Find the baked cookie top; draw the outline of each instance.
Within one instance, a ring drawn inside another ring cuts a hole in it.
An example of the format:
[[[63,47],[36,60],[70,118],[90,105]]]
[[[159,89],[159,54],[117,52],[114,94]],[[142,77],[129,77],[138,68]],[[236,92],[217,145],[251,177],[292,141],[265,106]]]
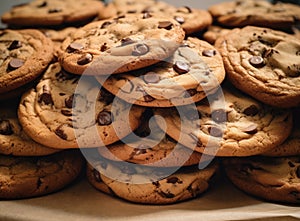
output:
[[[162,107],[166,107],[190,104],[198,101],[215,91],[217,87],[221,84],[225,77],[225,70],[223,64],[222,58],[217,50],[213,46],[206,42],[198,39],[190,37],[183,42],[171,57],[152,66],[122,74],[107,76],[96,76],[97,80],[108,90],[112,93],[128,102],[143,106]]]
[[[35,0],[24,4],[13,6],[10,11],[7,12],[2,15],[2,22],[10,25],[25,26],[49,26],[60,25],[69,23],[73,23],[87,20],[97,16],[100,11],[104,9],[104,5],[101,1],[93,0],[77,0],[75,4],[73,0]]]
[[[64,52],[60,58],[61,65],[69,72],[77,74],[98,75],[105,75],[124,72],[145,67],[158,62],[170,56],[178,47],[183,40],[185,35],[178,22],[169,18],[161,17],[149,17],[142,14],[136,14],[134,15],[126,15],[106,20],[99,21],[91,23],[81,28],[63,42],[63,47]]]
[[[267,104],[282,107],[286,107],[298,106],[300,103],[300,40],[288,34],[278,31],[271,30],[271,29],[250,26],[240,29],[234,29],[226,35],[221,37],[216,41],[215,46],[220,52],[223,58],[225,68],[229,79],[236,87],[257,99]]]
[[[239,188],[246,192],[261,198],[268,200],[287,203],[300,203],[300,159],[298,155],[293,157],[259,157],[224,159],[224,167],[227,174],[231,181]]]
[[[115,0],[111,2],[115,9],[117,15],[129,14],[133,14],[144,13],[150,16],[167,16],[174,19],[180,23],[186,34],[191,34],[203,30],[209,26],[212,22],[212,17],[208,11],[199,9],[191,8],[187,6],[180,7],[176,7],[172,5],[162,1],[150,0],[145,1],[143,0]]]
[[[17,116],[18,100],[12,102],[1,102],[0,113],[0,154],[8,155],[21,156],[38,156],[49,155],[58,151],[57,149],[53,149],[37,143],[33,140],[24,132],[22,127],[20,124]]]
[[[32,81],[38,77],[45,69],[51,61],[53,57],[53,45],[51,40],[47,38],[40,32],[36,30],[29,29],[19,30],[11,30],[8,29],[4,30],[0,30],[0,48],[1,52],[0,57],[0,93],[4,93],[13,90],[26,84]]]
[[[33,139],[38,142],[50,147],[61,149],[83,147],[97,147],[113,143],[131,132],[138,127],[142,113],[145,109],[134,106],[130,109],[130,105],[114,98],[111,94],[100,89],[100,86],[93,77],[79,78],[79,76],[70,74],[63,70],[58,62],[50,65],[37,86],[24,94],[19,105],[18,114],[20,122],[25,132]]]
[[[0,155],[0,180],[1,184],[0,189],[0,199],[13,199],[33,197],[48,194],[63,188],[76,179],[82,170],[84,164],[84,160],[79,151],[64,151],[59,153],[48,156],[40,157],[17,157]]]
[[[235,90],[224,88],[205,100],[196,104],[196,107],[190,106],[167,110],[163,109],[156,110],[155,113],[163,117],[167,125],[166,132],[173,138],[186,146],[202,153],[217,156],[247,156],[259,154],[267,151],[282,143],[290,134],[292,126],[292,115],[290,111],[273,108],[263,104]],[[163,120],[157,120],[158,124],[163,128]]]
[[[291,29],[292,26],[300,23],[300,6],[295,4],[281,3],[280,2],[273,4],[268,1],[262,0],[250,0],[244,1],[236,0],[238,1],[221,2],[223,3],[216,4],[208,8],[208,10],[212,15],[215,20],[219,23],[226,26],[233,27],[241,27],[245,26],[250,25],[273,28],[276,29]]]

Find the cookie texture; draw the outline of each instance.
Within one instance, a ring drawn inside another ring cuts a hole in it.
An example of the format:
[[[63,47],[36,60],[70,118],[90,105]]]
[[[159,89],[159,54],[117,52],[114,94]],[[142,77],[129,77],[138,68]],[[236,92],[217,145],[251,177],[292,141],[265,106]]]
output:
[[[104,5],[101,1],[93,0],[77,0],[75,4],[73,0],[34,0],[26,4],[17,5],[11,8],[11,10],[3,14],[1,18],[2,22],[10,25],[23,26],[54,26],[72,23],[85,21],[97,16],[100,11],[104,9]]]
[[[87,172],[87,176],[90,183],[97,189],[104,192],[121,198],[130,202],[146,204],[170,204],[194,198],[198,196],[209,188],[209,182],[218,169],[218,164],[214,162],[204,169],[200,170],[196,167],[186,167],[181,169],[175,173],[167,176],[159,180],[155,178],[156,174],[160,174],[159,177],[163,172],[161,168],[142,167],[138,165],[135,165],[128,170],[128,168],[118,166],[111,163],[96,162],[95,167],[88,165]],[[122,181],[110,178],[102,173],[109,174],[112,176],[119,177]]]
[[[232,29],[225,28],[220,26],[212,25],[208,27],[208,28],[203,35],[203,39],[211,44],[215,45],[214,44],[217,39],[223,35],[225,35]]]
[[[114,98],[111,94],[100,89],[100,85],[91,77],[81,78],[77,75],[73,75],[62,69],[59,63],[54,63],[48,68],[43,77],[36,87],[25,93],[22,97],[18,111],[18,116],[21,124],[24,130],[33,140],[49,147],[61,149],[83,147],[97,147],[113,143],[131,132],[138,127],[140,118],[144,110],[143,108],[133,106],[130,110],[130,105]]]
[[[40,32],[36,30],[31,29],[17,30],[12,30],[6,29],[0,31],[0,47],[1,51],[0,60],[0,94],[10,92],[32,81],[38,77],[45,69],[51,61],[53,57],[53,45],[51,40],[47,38]]]
[[[190,37],[183,42],[171,57],[150,67],[122,74],[108,76],[97,76],[97,80],[109,91],[119,97],[128,102],[143,106],[156,107],[166,107],[190,104],[198,101],[213,93],[225,78],[225,70],[223,64],[222,58],[217,50],[213,46],[206,42],[198,39]]]
[[[299,39],[295,38],[291,35],[278,31],[271,30],[271,29],[249,26],[241,29],[235,29],[226,35],[218,39],[214,46],[221,52],[228,78],[235,86],[246,93],[263,102],[273,106],[289,108],[300,105],[300,43]]]
[[[174,109],[170,109],[167,111],[163,109],[157,109],[154,113],[163,117],[167,125],[166,132],[173,138],[184,145],[202,153],[217,156],[247,156],[259,154],[267,151],[275,147],[284,142],[291,132],[292,126],[292,115],[290,111],[270,107],[259,102],[246,95],[242,94],[236,90],[223,87],[222,89],[202,102],[197,103],[196,107],[190,106]],[[158,118],[157,122],[164,129],[163,121]]]
[[[128,15],[117,17],[113,19],[104,20],[91,23],[81,28],[63,42],[63,47],[64,53],[60,56],[60,61],[63,67],[68,71],[75,74],[98,75],[106,75],[116,73],[120,73],[145,67],[158,62],[168,57],[178,48],[179,44],[183,41],[185,34],[179,24],[174,20],[163,17],[147,17],[142,14]]]
[[[208,10],[216,21],[221,24],[230,27],[243,27],[249,25],[265,27],[276,29],[290,29],[294,25],[299,24],[300,20],[300,8],[297,4],[279,3],[273,4],[268,1],[262,0],[248,0],[246,1],[235,1],[223,2],[212,6],[208,8]]]
[[[270,201],[285,203],[300,203],[300,160],[298,156],[293,157],[262,157],[242,158],[224,159],[224,167],[227,175],[232,182],[232,183],[245,192],[260,198]]]
[[[0,199],[14,199],[35,197],[55,192],[67,186],[77,178],[83,168],[84,162],[80,152],[72,151],[66,151],[52,155],[41,157],[17,157],[0,155]]]

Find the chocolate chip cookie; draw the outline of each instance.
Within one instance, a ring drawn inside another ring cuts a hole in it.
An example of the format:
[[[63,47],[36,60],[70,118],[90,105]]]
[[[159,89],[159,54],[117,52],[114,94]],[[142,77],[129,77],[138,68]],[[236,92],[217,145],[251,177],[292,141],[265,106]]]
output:
[[[62,69],[58,62],[50,65],[43,77],[36,87],[25,93],[22,97],[18,111],[19,120],[24,130],[33,140],[49,147],[61,149],[83,147],[97,147],[110,144],[127,135],[138,127],[142,113],[144,109],[139,107],[133,106],[123,102],[101,89],[100,86],[93,77],[89,77],[81,78],[77,75],[73,75]]]
[[[51,40],[47,38],[40,32],[36,30],[29,29],[21,30],[7,30],[0,30],[0,51],[1,49],[0,58],[0,94],[10,92],[24,85],[29,83],[38,77],[46,68],[51,61],[53,57],[53,45]]]
[[[236,1],[224,2],[211,6],[208,10],[212,15],[215,20],[220,24],[230,27],[241,27],[249,25],[265,27],[276,29],[291,29],[294,24],[299,24],[300,20],[300,6],[294,4],[282,3],[279,2],[275,4],[270,3],[269,1],[261,0],[252,0],[242,1],[238,0]]]
[[[234,29],[226,35],[221,37],[216,41],[215,46],[219,50],[222,55],[228,78],[235,86],[246,93],[263,102],[274,106],[287,108],[300,105],[300,40],[288,34],[278,31],[271,30],[271,29],[250,26],[240,29]]]
[[[164,178],[158,179],[164,172],[163,168],[147,167],[143,167],[139,165],[132,164],[132,167],[124,167],[112,162],[102,162],[100,161],[95,163],[95,168],[89,164],[87,170],[87,176],[90,183],[97,189],[101,191],[121,198],[134,203],[151,204],[170,204],[194,198],[207,190],[210,184],[209,182],[218,169],[218,163],[214,162],[204,169],[200,170],[196,167],[183,167],[174,174],[166,175]],[[112,177],[118,177],[118,179],[110,178]]]
[[[78,0],[75,2],[72,0],[33,0],[31,2],[14,6],[7,12],[2,15],[2,22],[10,25],[23,26],[54,26],[73,23],[72,24],[89,20],[97,16],[100,11],[104,9],[104,5],[101,1],[93,0]]]
[[[227,175],[233,184],[245,192],[260,198],[270,201],[289,203],[300,203],[300,159],[298,155],[294,157],[262,157],[238,158],[228,159],[224,160],[224,167]]]
[[[162,1],[150,0],[145,1],[143,0],[115,0],[111,2],[115,7],[117,15],[132,14],[143,13],[148,16],[166,16],[174,19],[179,22],[184,30],[185,30],[186,34],[191,34],[203,30],[209,26],[212,22],[212,17],[209,12],[205,10],[197,9],[186,6],[180,7],[176,7],[172,5]]]
[[[216,94],[209,96],[207,100],[202,101],[196,104],[196,107],[190,106],[173,108],[166,111],[165,109],[157,109],[155,113],[163,117],[167,125],[166,132],[173,138],[184,145],[202,153],[217,156],[248,156],[263,153],[281,144],[290,134],[292,127],[292,115],[290,111],[270,107],[259,102],[231,88],[230,90],[223,86],[222,90],[219,90]],[[163,128],[163,120],[157,120],[158,124]]]
[[[218,38],[223,35],[225,35],[232,29],[228,29],[220,26],[212,25],[210,26],[209,26],[205,33],[203,35],[203,39],[210,43],[210,44],[214,44],[217,39]]]
[[[64,152],[57,153],[53,155],[41,157],[17,157],[0,155],[0,199],[14,199],[34,197],[52,193],[65,187],[75,180],[82,170],[84,162],[83,158],[79,152],[75,151],[62,151]]]
[[[23,130],[20,124],[17,116],[18,100],[12,101],[8,102],[8,101],[0,103],[0,146],[0,154],[8,155],[21,156],[36,156],[49,155],[59,151],[56,149],[49,148],[33,141]]]
[[[75,74],[98,75],[107,75],[117,73],[121,73],[145,67],[158,62],[170,56],[178,47],[183,40],[185,35],[178,22],[168,18],[149,17],[142,14],[136,14],[134,15],[126,15],[107,20],[104,20],[91,23],[81,28],[63,42],[63,48],[64,52],[60,58],[61,65],[68,71]]]
[[[112,93],[128,102],[143,106],[160,107],[166,107],[190,104],[198,101],[204,98],[208,95],[214,92],[224,79],[225,73],[222,58],[217,50],[213,46],[206,42],[198,39],[190,37],[182,43],[171,57],[152,66],[123,74],[113,75],[108,77],[104,76],[97,76],[97,80],[108,90]]]

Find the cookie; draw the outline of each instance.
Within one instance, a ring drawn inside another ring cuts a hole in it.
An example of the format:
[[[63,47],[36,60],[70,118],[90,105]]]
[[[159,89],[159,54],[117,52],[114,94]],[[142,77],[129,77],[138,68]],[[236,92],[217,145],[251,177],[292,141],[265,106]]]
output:
[[[230,32],[216,41],[215,46],[220,52],[223,58],[224,63],[228,78],[235,86],[246,93],[263,102],[270,105],[287,108],[300,105],[300,40],[288,34],[278,31],[271,30],[271,29],[250,26],[240,29],[235,29]]]
[[[232,182],[232,183],[245,192],[265,200],[269,201],[285,203],[300,203],[300,159],[298,155],[294,157],[262,157],[238,158],[228,159],[224,160],[224,167],[227,175]]]
[[[145,67],[158,62],[170,56],[178,47],[183,40],[185,35],[179,24],[174,20],[166,18],[148,17],[140,13],[135,15],[126,15],[111,19],[94,22],[87,25],[81,28],[63,42],[63,47],[64,52],[60,58],[61,65],[68,71],[75,74],[98,75],[105,75],[125,72]]]
[[[6,93],[14,90],[24,85],[29,83],[38,77],[45,69],[51,61],[53,57],[53,45],[51,40],[47,38],[40,32],[36,30],[29,29],[21,30],[0,30],[0,48],[1,52],[0,59],[0,94]]]
[[[80,153],[76,151],[64,151],[53,155],[41,157],[17,157],[0,155],[0,199],[14,199],[35,197],[55,192],[65,187],[74,181],[80,173],[83,167],[84,161]]]
[[[150,67],[122,74],[108,76],[96,76],[97,79],[107,90],[128,102],[143,106],[156,107],[166,107],[190,104],[198,101],[213,93],[220,84],[224,80],[225,74],[222,58],[217,50],[211,45],[204,41],[190,37],[184,41],[171,57]]]
[[[163,109],[157,109],[154,113],[163,117],[167,125],[166,132],[173,138],[184,145],[202,153],[215,156],[248,156],[263,153],[281,144],[290,134],[292,126],[292,115],[290,111],[270,107],[259,102],[231,88],[229,91],[223,84],[223,88],[213,95],[209,96],[207,100],[197,103],[196,107],[190,106],[167,110]],[[163,120],[157,120],[158,124],[163,128]]]
[[[117,15],[129,14],[144,13],[151,16],[166,16],[174,19],[179,22],[187,35],[203,30],[209,26],[212,22],[212,17],[208,11],[200,9],[191,8],[187,6],[180,7],[176,7],[172,5],[162,1],[150,0],[146,1],[140,0],[115,0],[111,2],[115,7]]]
[[[300,6],[293,4],[283,3],[279,3],[273,4],[268,1],[262,0],[254,0],[240,1],[236,0],[238,1],[223,2],[212,6],[207,9],[212,15],[216,22],[225,26],[230,27],[243,27],[249,25],[265,27],[276,29],[290,29],[294,25],[299,24],[300,20]]]
[[[211,179],[216,172],[218,168],[217,162],[214,162],[204,169],[200,170],[196,167],[186,167],[182,168],[173,174],[165,174],[164,178],[156,179],[165,173],[164,172],[163,168],[144,167],[132,164],[132,167],[121,166],[110,162],[99,162],[101,161],[95,163],[95,168],[89,164],[87,170],[87,177],[92,186],[101,191],[118,197],[131,202],[145,204],[171,204],[194,198],[205,192],[209,187]],[[110,178],[112,177],[117,177],[118,179]],[[109,177],[103,174],[109,174]]]
[[[23,130],[20,124],[17,116],[18,100],[9,102],[9,101],[0,103],[1,104],[0,111],[0,154],[8,155],[21,156],[38,156],[49,155],[59,151],[56,149],[49,148],[33,141]]]
[[[72,24],[89,20],[97,16],[100,11],[104,8],[104,4],[100,1],[94,0],[77,0],[76,3],[71,0],[33,0],[28,3],[17,5],[12,7],[11,10],[3,14],[1,18],[3,23],[10,25],[23,27],[24,26],[36,27],[37,26],[55,26],[59,25]]]
[[[58,62],[50,65],[43,77],[36,87],[28,91],[22,96],[18,111],[19,120],[25,132],[35,141],[49,147],[61,149],[84,147],[97,147],[110,144],[127,135],[138,127],[140,119],[144,109],[139,107],[133,106],[114,98],[111,94],[99,88],[100,86],[93,77],[89,77],[81,78],[77,75],[73,75],[62,69]]]
[[[212,25],[210,26],[209,26],[205,33],[203,35],[203,39],[210,43],[210,44],[214,44],[215,42],[220,36],[225,35],[231,30],[220,26]]]

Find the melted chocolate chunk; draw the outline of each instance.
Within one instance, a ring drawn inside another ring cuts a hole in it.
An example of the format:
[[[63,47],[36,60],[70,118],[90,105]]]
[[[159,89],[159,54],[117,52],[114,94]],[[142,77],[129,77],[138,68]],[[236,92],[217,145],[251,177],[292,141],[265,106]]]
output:
[[[104,126],[109,125],[113,122],[113,116],[111,112],[109,111],[105,111],[105,110],[103,111],[98,114],[97,121],[100,126]]]
[[[225,110],[221,109],[217,110],[214,110],[212,113],[212,118],[215,122],[219,123],[223,123],[227,121],[227,114]]]
[[[216,50],[204,50],[202,53],[202,55],[208,57],[212,57],[216,55],[217,54]]]
[[[186,23],[185,22],[185,21],[184,17],[179,16],[175,16],[174,19],[180,24]]]
[[[82,50],[84,47],[81,43],[74,42],[70,44],[67,49],[68,53],[72,53],[73,52]]]
[[[59,137],[64,140],[67,140],[67,136],[63,130],[62,127],[64,126],[63,125],[59,126],[55,131],[55,134]]]
[[[172,28],[173,24],[169,21],[160,21],[158,27],[158,28],[163,29],[170,30]]]
[[[0,134],[3,135],[9,135],[13,134],[13,132],[10,122],[7,120],[0,120]]]
[[[264,67],[265,65],[264,59],[260,56],[252,56],[249,60],[250,63],[253,67],[260,68]]]
[[[24,60],[16,58],[12,58],[10,62],[9,61],[8,70],[15,70],[23,66],[24,64]]]
[[[92,62],[93,58],[93,55],[89,53],[87,53],[83,54],[77,61],[77,64],[80,65],[85,65],[91,62]]]
[[[62,9],[50,9],[49,8],[48,13],[52,14],[53,13],[57,13],[62,12]]]
[[[213,126],[212,126],[208,128],[208,131],[211,136],[217,137],[221,137],[223,136],[223,132],[220,128]]]
[[[149,72],[143,76],[144,81],[147,83],[158,83],[160,80],[160,78],[158,74],[154,72]]]
[[[257,106],[256,105],[252,105],[248,107],[242,112],[248,116],[254,116],[258,114],[259,112],[259,110]]]
[[[134,49],[132,53],[133,56],[141,56],[147,54],[149,51],[149,47],[145,44],[138,44],[134,46]]]
[[[53,102],[52,96],[50,90],[47,85],[45,85],[43,86],[43,90],[42,94],[40,94],[38,99],[38,103],[44,103],[46,105],[51,105],[55,104]]]
[[[18,41],[19,40],[16,40],[12,41],[12,42],[8,48],[8,50],[12,50],[17,49],[22,47],[22,42]]]
[[[173,64],[173,69],[179,74],[184,74],[189,72],[190,70],[190,68],[189,64],[185,63],[187,62],[180,61],[176,61],[174,65]]]
[[[101,176],[98,170],[94,169],[93,170],[93,175],[96,181],[96,182],[101,183],[102,181]]]

